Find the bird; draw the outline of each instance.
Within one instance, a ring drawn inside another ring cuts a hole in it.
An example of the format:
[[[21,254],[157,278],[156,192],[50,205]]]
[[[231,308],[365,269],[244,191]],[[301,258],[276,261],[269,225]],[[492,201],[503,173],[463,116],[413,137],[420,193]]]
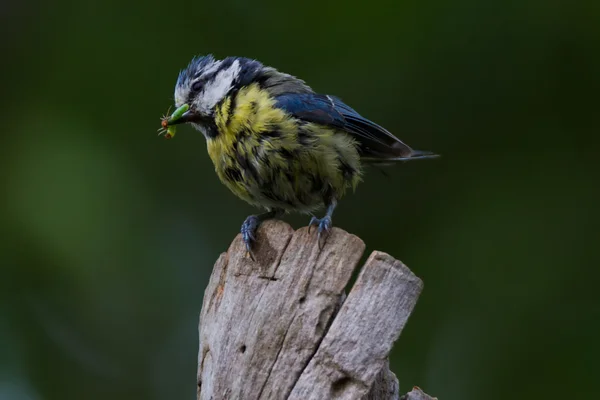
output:
[[[231,56],[219,59],[210,54],[193,57],[186,67],[179,71],[174,90],[174,103],[179,111],[177,116],[163,121],[163,127],[189,123],[206,138],[208,154],[213,163],[218,178],[234,195],[265,212],[250,215],[244,220],[240,232],[248,253],[252,254],[257,228],[266,220],[278,218],[287,213],[296,212],[312,216],[308,226],[317,230],[319,247],[331,230],[333,213],[339,202],[349,190],[354,191],[363,178],[365,166],[388,166],[412,160],[437,158],[438,154],[413,149],[380,125],[364,117],[336,96],[315,92],[304,80],[248,57]],[[320,219],[315,212],[322,209],[326,211]]]

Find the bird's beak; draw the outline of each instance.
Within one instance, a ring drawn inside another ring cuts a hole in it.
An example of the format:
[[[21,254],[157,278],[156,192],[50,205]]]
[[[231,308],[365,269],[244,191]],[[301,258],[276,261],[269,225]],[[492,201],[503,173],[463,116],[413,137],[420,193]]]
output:
[[[200,118],[199,114],[195,114],[192,110],[185,111],[182,115],[177,118],[170,118],[168,122],[169,127],[170,126],[180,124],[193,122],[197,122]]]

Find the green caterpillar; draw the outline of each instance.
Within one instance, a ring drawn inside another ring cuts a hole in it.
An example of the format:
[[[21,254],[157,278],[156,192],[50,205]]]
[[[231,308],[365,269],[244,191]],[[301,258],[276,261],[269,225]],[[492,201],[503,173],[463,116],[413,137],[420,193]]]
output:
[[[159,134],[164,133],[167,140],[173,138],[176,132],[176,125],[169,125],[173,122],[179,119],[189,108],[189,104],[184,104],[176,109],[170,116],[166,115],[162,117],[161,122],[161,127],[159,130]]]

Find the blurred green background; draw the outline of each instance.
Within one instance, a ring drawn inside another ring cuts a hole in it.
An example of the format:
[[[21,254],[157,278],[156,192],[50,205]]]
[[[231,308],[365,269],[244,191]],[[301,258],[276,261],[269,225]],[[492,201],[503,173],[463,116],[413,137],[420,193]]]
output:
[[[181,128],[172,142],[156,136],[160,117],[171,104],[177,73],[197,54],[248,56],[307,80],[315,90],[339,96],[364,115],[384,125],[410,145],[443,154],[440,160],[410,163],[389,171],[389,177],[371,170],[355,195],[346,198],[335,213],[334,224],[363,238],[368,251],[383,250],[402,260],[425,281],[425,290],[390,359],[404,392],[416,384],[443,400],[599,397],[600,322],[598,232],[600,226],[598,161],[599,137],[600,8],[597,2],[541,1],[305,1],[301,2],[225,0],[179,2],[59,0],[55,2],[3,2],[0,6],[1,67],[3,136],[0,148],[0,205],[0,399],[193,399],[196,391],[197,321],[204,289],[214,261],[236,235],[245,216],[256,211],[232,195],[218,181],[206,152],[205,139],[190,127]],[[286,220],[297,228],[308,223],[308,218],[293,216]]]

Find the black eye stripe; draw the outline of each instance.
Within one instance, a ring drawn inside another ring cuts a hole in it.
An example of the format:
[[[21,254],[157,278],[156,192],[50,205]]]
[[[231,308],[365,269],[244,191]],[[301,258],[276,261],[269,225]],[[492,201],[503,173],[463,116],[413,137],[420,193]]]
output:
[[[198,91],[202,89],[206,83],[212,80],[216,75],[216,74],[220,72],[222,68],[220,68],[210,73],[203,76],[197,81],[192,84],[192,90],[194,91]]]
[[[205,79],[201,79],[195,82],[194,82],[191,89],[196,92],[201,90],[204,85],[205,85],[206,81]]]

